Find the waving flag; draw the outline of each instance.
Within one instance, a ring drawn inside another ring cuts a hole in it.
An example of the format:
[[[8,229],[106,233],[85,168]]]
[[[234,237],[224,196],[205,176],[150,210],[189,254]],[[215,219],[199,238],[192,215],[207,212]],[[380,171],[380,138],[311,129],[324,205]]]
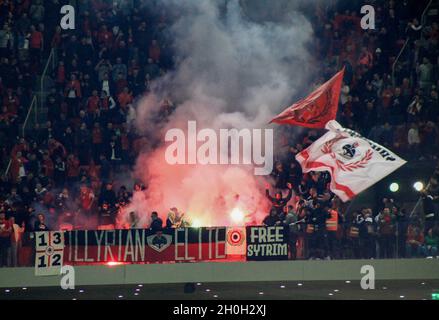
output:
[[[331,178],[330,190],[345,202],[351,199],[361,192],[377,182],[406,163],[406,161],[402,159],[392,152],[384,147],[374,142],[363,137],[354,131],[344,128],[334,120],[327,122],[326,129],[330,130],[306,149],[296,155],[296,159],[301,165],[304,172],[315,171],[329,171]]]
[[[296,125],[311,128],[324,128],[327,122],[336,118],[339,98],[344,72],[344,68],[328,81],[312,92],[309,96],[302,100],[301,100],[289,107],[273,119],[269,123],[287,124]]]

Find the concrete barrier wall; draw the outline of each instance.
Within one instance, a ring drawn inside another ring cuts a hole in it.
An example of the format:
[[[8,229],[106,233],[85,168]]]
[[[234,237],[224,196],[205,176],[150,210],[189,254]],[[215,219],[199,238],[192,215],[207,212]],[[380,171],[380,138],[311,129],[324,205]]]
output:
[[[198,282],[247,282],[270,281],[315,281],[360,280],[362,276],[360,272],[362,266],[369,265],[374,266],[376,280],[422,280],[439,279],[439,259],[404,259],[390,260],[344,260],[322,261],[286,261],[231,263],[190,263],[129,265],[111,266],[102,265],[98,266],[75,266],[75,285],[99,285],[175,283]],[[61,276],[35,277],[33,268],[0,268],[0,287],[35,287],[56,286],[60,285]]]

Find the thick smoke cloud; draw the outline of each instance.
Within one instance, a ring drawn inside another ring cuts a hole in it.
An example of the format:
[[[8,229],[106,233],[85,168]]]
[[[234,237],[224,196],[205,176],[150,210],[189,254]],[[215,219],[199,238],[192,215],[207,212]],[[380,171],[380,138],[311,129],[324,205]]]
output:
[[[252,220],[259,222],[267,212],[268,206],[264,196],[265,180],[254,177],[252,168],[236,166],[167,165],[164,158],[165,151],[164,134],[170,128],[186,128],[188,120],[196,120],[199,128],[266,128],[269,120],[279,111],[288,104],[308,80],[307,75],[313,74],[311,56],[308,48],[313,35],[311,26],[307,19],[286,1],[250,1],[217,1],[211,0],[193,1],[161,0],[166,12],[178,12],[178,17],[166,31],[175,55],[175,70],[154,81],[151,93],[137,104],[136,130],[163,143],[158,147],[148,149],[138,157],[135,173],[148,187],[142,205],[144,213],[157,209],[163,218],[169,208],[175,206],[185,212],[192,220],[196,218],[206,225],[230,224],[228,213],[237,206],[252,216]],[[151,116],[158,110],[161,100],[169,96],[178,106],[165,125],[157,125]]]

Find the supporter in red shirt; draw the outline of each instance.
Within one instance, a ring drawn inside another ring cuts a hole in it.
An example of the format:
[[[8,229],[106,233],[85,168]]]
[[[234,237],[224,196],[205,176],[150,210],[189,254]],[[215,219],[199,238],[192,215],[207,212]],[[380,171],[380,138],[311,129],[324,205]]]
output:
[[[364,66],[368,68],[371,68],[373,64],[373,56],[369,50],[365,47],[363,47],[359,59],[358,64],[362,66]]]
[[[71,153],[68,157],[67,162],[67,178],[70,182],[74,182],[77,181],[79,174],[80,169],[79,160],[72,154]]]
[[[2,109],[2,113],[0,115],[0,122],[5,121],[9,121],[13,116],[14,118],[14,114],[8,111],[8,108],[5,106],[3,106]]]
[[[25,164],[29,161],[22,155],[23,154],[19,151],[18,151],[15,156],[12,157],[11,168],[11,173],[12,179],[15,183],[18,179],[26,176]]]
[[[121,93],[124,89],[124,88],[128,86],[128,82],[122,74],[121,73],[117,76],[116,85],[116,90],[117,94]]]
[[[30,42],[29,45],[31,49],[33,49],[42,50],[44,42],[43,41],[43,34],[39,31],[33,26],[31,26]]]
[[[45,176],[50,177],[48,178],[53,178],[54,168],[54,164],[48,154],[44,154],[46,155],[43,155],[43,159],[42,168]]]
[[[92,132],[92,136],[93,154],[93,158],[96,163],[97,161],[98,163],[101,150],[102,142],[103,142],[102,131],[99,123],[97,121],[94,125]]]
[[[60,61],[56,70],[56,83],[60,86],[61,86],[65,83],[66,79],[66,72],[65,68],[64,63],[63,61]]]
[[[113,37],[112,33],[109,31],[106,25],[102,25],[102,26],[99,32],[98,33],[98,43],[101,45],[108,46],[106,47],[111,47],[112,43]]]
[[[57,48],[61,45],[63,36],[62,34],[62,30],[60,26],[58,26],[55,28],[55,32],[52,38],[51,44],[52,48]]]
[[[81,185],[80,189],[79,202],[80,208],[82,212],[88,215],[90,212],[94,202],[95,196],[92,190],[86,186],[85,185]]]
[[[70,81],[66,84],[65,91],[65,96],[69,98],[75,99],[76,98],[81,98],[81,89],[80,82],[79,82],[74,74],[72,74],[70,78]]]
[[[67,153],[65,148],[63,144],[56,140],[52,138],[53,139],[49,139],[48,144],[48,148],[49,154],[51,157],[56,156],[60,156],[64,158],[65,157]]]
[[[8,111],[13,114],[17,114],[18,109],[20,105],[20,101],[16,94],[15,95],[13,91],[10,87],[9,89],[8,87],[7,92],[3,99],[3,105],[6,106]]]
[[[93,90],[92,95],[87,100],[87,104],[86,102],[88,114],[89,112],[90,114],[94,113],[97,110],[99,109],[100,99],[98,95],[98,91],[97,90]]]
[[[118,96],[118,101],[120,106],[123,111],[126,111],[127,107],[128,104],[132,103],[133,99],[132,95],[129,91],[129,89],[128,87],[124,87],[123,92],[121,92]]]

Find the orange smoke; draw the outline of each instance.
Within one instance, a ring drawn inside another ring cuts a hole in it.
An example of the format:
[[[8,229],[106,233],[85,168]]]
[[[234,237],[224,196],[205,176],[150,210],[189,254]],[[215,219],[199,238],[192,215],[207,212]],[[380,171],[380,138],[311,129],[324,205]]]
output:
[[[144,182],[147,187],[144,196],[140,199],[133,198],[131,206],[144,221],[149,219],[151,211],[158,211],[160,217],[165,221],[170,207],[177,207],[179,211],[185,213],[185,217],[190,223],[195,221],[203,226],[226,226],[234,224],[231,214],[234,208],[239,208],[246,216],[245,224],[259,224],[267,213],[269,206],[264,193],[265,182],[263,178],[254,175],[252,166],[210,165],[169,165],[165,159],[165,148],[163,147],[149,153],[140,155],[137,160],[135,175]]]

